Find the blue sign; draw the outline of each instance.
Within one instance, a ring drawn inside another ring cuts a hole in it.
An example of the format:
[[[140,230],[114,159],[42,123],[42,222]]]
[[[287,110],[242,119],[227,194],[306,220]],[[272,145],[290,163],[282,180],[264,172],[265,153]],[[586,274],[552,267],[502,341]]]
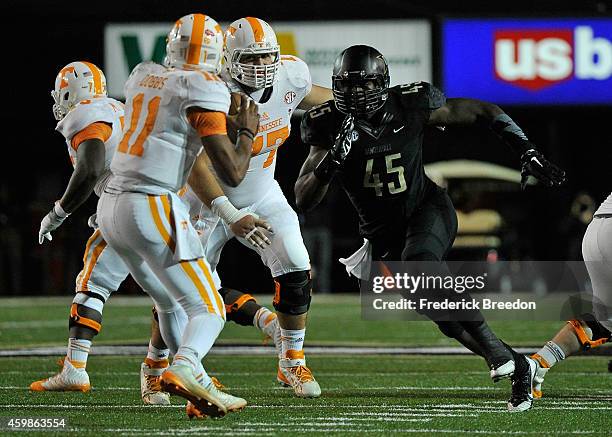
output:
[[[442,35],[442,71],[443,89],[448,97],[470,97],[503,104],[556,105],[583,104],[612,104],[612,19],[448,19],[443,22]]]

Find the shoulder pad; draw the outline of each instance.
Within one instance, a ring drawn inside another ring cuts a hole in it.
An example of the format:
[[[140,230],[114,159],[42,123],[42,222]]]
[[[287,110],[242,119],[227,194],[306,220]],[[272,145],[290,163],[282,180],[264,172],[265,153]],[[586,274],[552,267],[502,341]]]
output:
[[[197,106],[208,110],[228,113],[230,105],[230,93],[228,87],[219,76],[210,73],[206,73],[195,71],[191,71],[185,76],[188,92],[188,102],[186,107],[193,106]]]
[[[306,144],[311,145],[315,145],[328,148],[333,145],[337,124],[338,112],[332,99],[320,105],[313,107],[304,113],[300,125],[302,141]]]
[[[392,88],[391,91],[398,94],[402,103],[405,108],[425,110],[434,110],[439,108],[446,103],[446,97],[443,92],[434,86],[426,82],[415,82],[410,84],[398,85]]]
[[[81,102],[64,117],[57,125],[56,130],[60,132],[65,138],[69,140],[76,134],[91,124],[97,122],[104,122],[112,124],[116,116],[116,111],[110,103],[110,99],[102,98],[86,100]]]
[[[312,84],[311,74],[307,65],[303,60],[295,56],[283,55],[281,58],[281,68],[285,68],[285,73],[291,85],[298,89],[311,88]]]

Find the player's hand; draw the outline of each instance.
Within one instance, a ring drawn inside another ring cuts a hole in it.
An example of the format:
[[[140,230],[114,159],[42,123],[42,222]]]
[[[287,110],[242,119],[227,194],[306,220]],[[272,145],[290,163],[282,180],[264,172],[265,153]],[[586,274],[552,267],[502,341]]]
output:
[[[251,213],[246,215],[230,225],[230,228],[235,235],[244,238],[255,247],[264,248],[272,243],[265,234],[265,231],[272,232],[271,226],[265,221],[260,219],[256,214]]]
[[[39,233],[39,244],[43,243],[45,239],[51,241],[52,237],[51,232],[57,229],[63,222],[66,218],[68,216],[60,217],[56,211],[56,206],[45,216],[41,222]]]
[[[236,123],[237,129],[247,129],[255,136],[257,135],[259,126],[259,116],[257,104],[252,99],[241,93],[239,107],[237,108]]]
[[[352,134],[354,127],[354,117],[350,114],[348,114],[343,121],[336,137],[334,145],[331,151],[332,156],[335,161],[339,163],[343,163],[350,151],[352,143]]]
[[[528,176],[533,176],[541,182],[550,187],[562,185],[566,180],[566,176],[564,171],[554,164],[548,161],[540,152],[535,149],[530,149],[521,155],[521,188],[525,190]]]

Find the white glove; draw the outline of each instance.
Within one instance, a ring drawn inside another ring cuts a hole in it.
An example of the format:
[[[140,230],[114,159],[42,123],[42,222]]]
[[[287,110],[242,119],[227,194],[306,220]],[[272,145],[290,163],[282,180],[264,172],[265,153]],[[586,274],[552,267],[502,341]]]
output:
[[[45,238],[50,241],[52,240],[51,232],[58,228],[63,222],[70,214],[65,212],[61,206],[58,200],[55,204],[52,210],[45,216],[41,222],[39,233],[39,244],[43,243]]]

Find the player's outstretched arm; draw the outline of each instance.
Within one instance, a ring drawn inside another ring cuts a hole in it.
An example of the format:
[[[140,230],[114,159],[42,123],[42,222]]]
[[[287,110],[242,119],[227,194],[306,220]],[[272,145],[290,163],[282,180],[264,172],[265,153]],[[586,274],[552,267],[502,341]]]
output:
[[[526,136],[519,126],[500,108],[495,104],[472,99],[455,98],[447,100],[445,104],[431,113],[428,124],[440,126],[479,124],[487,126],[497,134],[503,142],[510,146],[520,156],[521,162],[522,187],[525,188],[528,176],[533,176],[549,187],[562,185],[566,181],[565,172],[555,165],[547,160],[530,140]]]
[[[237,141],[235,145],[229,140],[226,131],[200,137],[202,143],[219,178],[228,185],[235,187],[242,181],[248,168],[251,155],[252,143],[257,133],[259,124],[259,117],[257,105],[245,96],[241,94],[241,101],[236,120],[238,128],[236,134]],[[187,113],[190,119],[194,118],[193,111],[202,111],[197,108],[190,108]],[[226,123],[224,116],[223,121],[223,131]]]
[[[331,89],[315,85],[313,85],[310,91],[298,105],[298,109],[308,110],[314,106],[320,105],[330,100],[333,100],[333,94]]]
[[[294,188],[296,199],[296,206],[301,211],[309,211],[319,204],[326,194],[331,178],[327,180],[317,177],[314,172],[317,167],[323,160],[328,153],[327,149],[316,146],[311,146],[309,154],[302,167]]]
[[[39,242],[41,245],[45,238],[51,240],[51,232],[58,228],[68,216],[84,203],[91,194],[97,181],[104,170],[105,152],[104,142],[100,139],[96,138],[90,138],[78,144],[76,164],[63,196],[56,203],[51,211],[43,218],[39,232]]]
[[[252,213],[236,209],[225,195],[216,178],[210,170],[208,158],[204,152],[197,157],[188,179],[189,185],[194,192],[201,201],[230,226],[235,235],[245,238],[248,242],[255,246],[263,248],[271,243],[263,231],[265,230],[270,231],[272,230],[269,224]]]

